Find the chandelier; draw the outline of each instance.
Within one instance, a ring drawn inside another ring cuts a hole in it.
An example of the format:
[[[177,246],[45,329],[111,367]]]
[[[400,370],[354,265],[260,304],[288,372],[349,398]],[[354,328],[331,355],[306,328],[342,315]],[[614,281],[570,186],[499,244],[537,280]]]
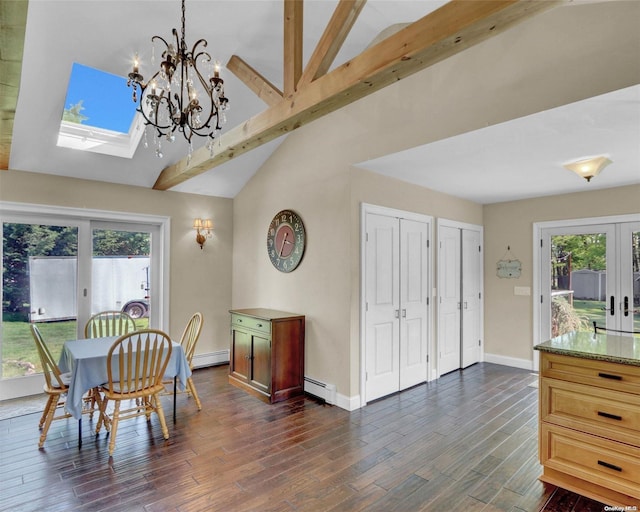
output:
[[[224,95],[224,81],[219,75],[219,63],[213,62],[210,55],[204,49],[207,45],[206,39],[198,39],[189,52],[185,39],[185,0],[182,0],[182,29],[179,39],[176,28],[172,32],[176,43],[169,43],[163,38],[157,35],[152,37],[153,48],[152,65],[155,60],[155,43],[160,40],[164,45],[160,68],[146,84],[140,72],[137,54],[133,67],[133,72],[129,73],[127,85],[133,87],[133,100],[144,119],[145,125],[152,127],[157,156],[162,158],[162,141],[174,142],[176,130],[182,133],[189,144],[189,158],[192,152],[192,136],[208,137],[206,147],[213,153],[213,142],[226,121],[225,112],[229,109],[228,100]],[[145,129],[144,147],[148,147]],[[204,71],[204,75],[198,67],[199,63]]]

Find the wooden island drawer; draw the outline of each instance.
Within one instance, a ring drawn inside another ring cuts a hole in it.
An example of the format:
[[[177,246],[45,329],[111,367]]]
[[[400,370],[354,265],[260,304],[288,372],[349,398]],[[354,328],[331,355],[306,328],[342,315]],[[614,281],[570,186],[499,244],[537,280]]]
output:
[[[547,468],[558,471],[596,485],[605,487],[636,499],[640,499],[640,449],[635,447],[611,441],[554,425],[543,423],[540,430],[541,442],[541,463]]]
[[[640,394],[640,366],[619,364],[604,361],[560,355],[556,354],[545,353],[541,359],[540,372],[541,377],[557,379],[629,393]]]
[[[640,396],[598,388],[590,387],[580,384],[552,379],[542,379],[540,391],[540,417],[541,421],[549,422],[611,439],[617,441],[634,445],[640,444]]]

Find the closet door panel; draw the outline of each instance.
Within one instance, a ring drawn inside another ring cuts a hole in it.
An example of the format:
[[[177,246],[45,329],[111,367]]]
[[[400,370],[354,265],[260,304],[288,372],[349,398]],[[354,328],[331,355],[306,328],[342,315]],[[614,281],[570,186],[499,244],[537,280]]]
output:
[[[400,353],[399,332],[399,228],[397,219],[380,215],[368,214],[367,219],[366,273],[366,400],[373,400],[399,390]]]
[[[438,304],[439,310],[438,318],[439,346],[439,373],[443,374],[460,368],[461,360],[461,325],[460,305],[461,299],[461,267],[460,262],[461,246],[460,229],[441,226],[439,230],[438,282],[439,300]]]
[[[481,281],[482,264],[481,235],[479,231],[463,229],[462,234],[462,367],[464,368],[480,361],[481,357]]]
[[[427,345],[428,307],[427,303],[428,293],[428,224],[405,219],[400,219],[400,252],[401,256],[400,277],[400,304],[401,312],[400,353],[401,357],[400,372],[400,389],[405,389],[427,380]]]

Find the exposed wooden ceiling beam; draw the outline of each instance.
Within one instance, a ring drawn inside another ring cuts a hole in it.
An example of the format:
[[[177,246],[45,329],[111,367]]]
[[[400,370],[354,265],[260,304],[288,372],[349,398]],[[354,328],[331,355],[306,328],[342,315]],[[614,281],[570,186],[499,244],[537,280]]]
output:
[[[0,170],[8,170],[15,112],[17,103],[21,72],[28,3],[27,0],[0,0]]]
[[[283,100],[283,93],[276,87],[242,59],[234,54],[228,62],[226,67],[230,71],[246,85],[261,99],[270,107]]]
[[[560,4],[562,0],[492,0],[482,1],[454,0],[364,51],[353,59],[302,87],[292,95],[220,136],[215,153],[212,157],[206,148],[195,150],[189,163],[186,158],[162,171],[155,184],[154,189],[166,190],[229,160],[361,98],[386,86],[464,50],[524,20]]]
[[[298,88],[303,87],[320,76],[324,75],[328,71],[367,0],[340,0],[326,28],[306,66],[298,83]]]
[[[302,0],[284,0],[284,70],[283,85],[284,95],[288,96],[294,93],[298,82],[302,73],[303,33],[303,6],[304,4]]]

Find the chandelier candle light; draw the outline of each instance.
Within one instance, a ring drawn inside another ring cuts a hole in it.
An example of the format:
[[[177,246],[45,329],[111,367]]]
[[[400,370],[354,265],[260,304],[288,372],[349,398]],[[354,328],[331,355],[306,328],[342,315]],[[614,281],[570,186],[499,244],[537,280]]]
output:
[[[160,68],[146,84],[140,72],[137,54],[133,67],[133,72],[129,73],[127,85],[133,87],[133,101],[138,104],[137,111],[141,113],[147,126],[155,127],[155,137],[156,155],[162,159],[162,138],[172,143],[175,139],[175,130],[180,131],[189,143],[189,160],[192,152],[192,136],[209,137],[206,146],[213,154],[213,143],[222,126],[226,122],[225,113],[228,109],[228,100],[224,94],[224,81],[219,75],[219,63],[212,61],[210,54],[203,50],[207,45],[206,39],[199,39],[189,51],[185,41],[185,0],[182,0],[182,27],[180,38],[176,29],[172,31],[176,43],[168,43],[163,37],[152,36],[153,49],[155,54],[155,43],[158,39],[165,45]],[[199,62],[203,68],[209,68],[204,77],[198,67]],[[145,147],[148,147],[145,130]]]

